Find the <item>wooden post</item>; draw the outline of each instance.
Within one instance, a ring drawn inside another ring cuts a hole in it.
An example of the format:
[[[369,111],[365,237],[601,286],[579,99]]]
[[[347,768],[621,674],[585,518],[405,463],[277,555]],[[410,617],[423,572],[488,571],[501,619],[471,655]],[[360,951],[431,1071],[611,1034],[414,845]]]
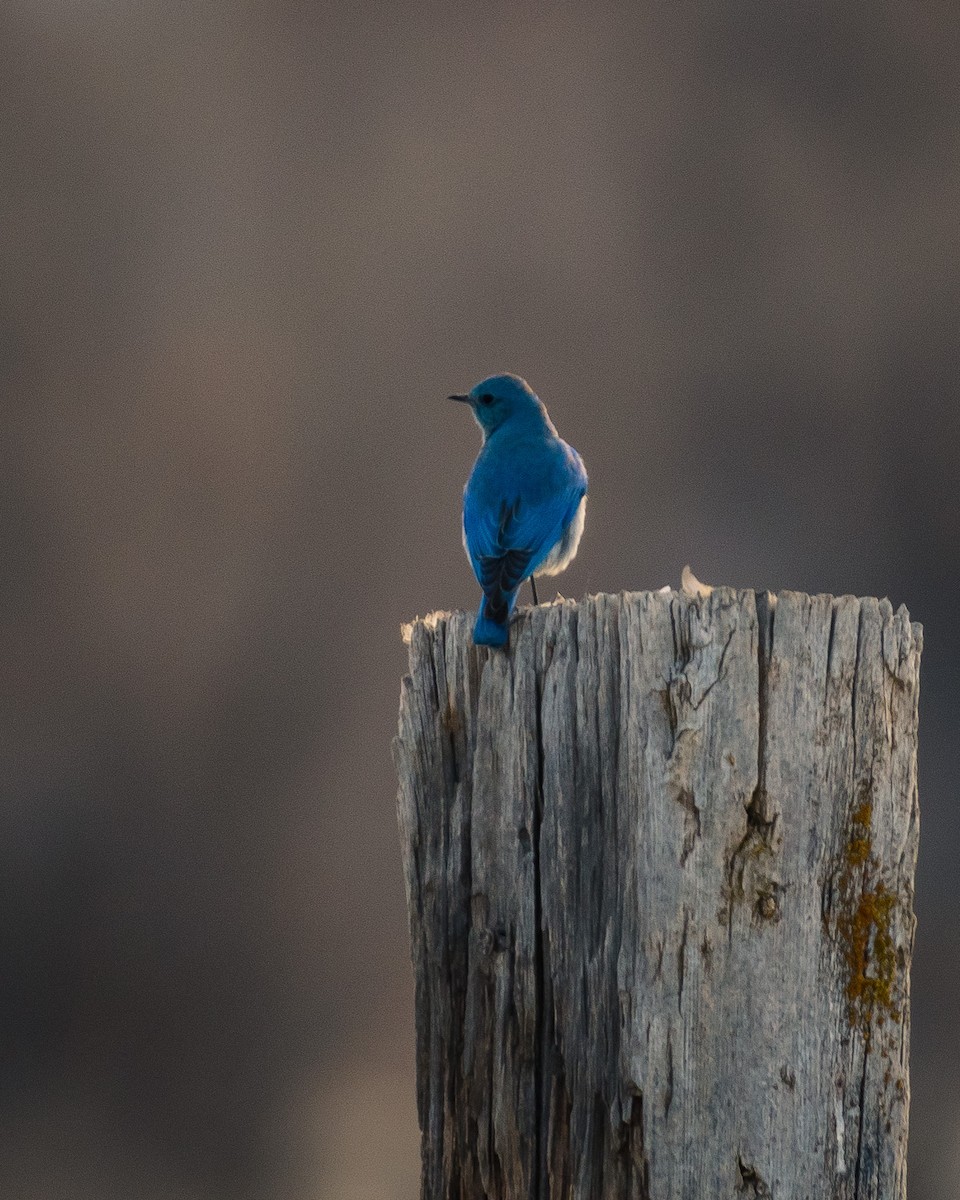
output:
[[[670,592],[605,595],[525,611],[512,626],[509,652],[473,648],[470,615],[436,615],[410,627],[411,675],[403,680],[398,740],[399,809],[415,973],[419,1115],[423,1138],[423,1200],[735,1200],[904,1200],[908,1102],[909,969],[914,927],[912,901],[918,830],[916,755],[921,628],[885,601],[718,589],[701,600]]]

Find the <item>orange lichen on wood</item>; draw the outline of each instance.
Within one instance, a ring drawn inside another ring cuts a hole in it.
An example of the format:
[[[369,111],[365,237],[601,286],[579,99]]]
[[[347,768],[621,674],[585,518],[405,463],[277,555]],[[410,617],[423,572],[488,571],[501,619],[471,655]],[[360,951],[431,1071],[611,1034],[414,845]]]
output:
[[[851,816],[849,840],[839,880],[840,903],[836,920],[836,931],[841,943],[846,969],[846,994],[851,1025],[859,1025],[868,1040],[873,1023],[888,1019],[898,1024],[901,1019],[901,1002],[898,995],[896,950],[891,925],[898,897],[878,878],[880,866],[873,852],[872,835],[873,804],[868,789]]]

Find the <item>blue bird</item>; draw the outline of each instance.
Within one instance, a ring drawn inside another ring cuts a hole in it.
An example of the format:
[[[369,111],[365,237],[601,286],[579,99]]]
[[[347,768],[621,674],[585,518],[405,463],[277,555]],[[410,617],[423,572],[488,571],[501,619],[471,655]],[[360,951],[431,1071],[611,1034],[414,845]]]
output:
[[[534,602],[538,604],[534,576],[561,573],[575,556],[584,526],[588,478],[579,454],[560,438],[542,402],[523,379],[513,374],[497,374],[481,381],[465,394],[453,395],[449,398],[469,404],[483,435],[483,444],[464,490],[463,521],[463,544],[483,594],[473,633],[474,644],[500,647],[507,644],[509,622],[521,583],[530,578]]]

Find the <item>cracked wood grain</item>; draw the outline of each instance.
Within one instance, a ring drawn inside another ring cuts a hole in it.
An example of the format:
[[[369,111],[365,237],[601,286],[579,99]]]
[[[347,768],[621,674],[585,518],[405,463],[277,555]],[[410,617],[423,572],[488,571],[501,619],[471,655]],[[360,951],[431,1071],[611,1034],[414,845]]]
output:
[[[416,989],[418,1092],[425,1200],[693,1200],[758,1196],[787,1200],[904,1200],[908,1097],[909,980],[918,825],[916,754],[921,629],[885,601],[783,593],[778,597],[719,588],[706,597],[636,592],[526,610],[513,624],[509,652],[475,648],[465,614],[440,615],[413,623],[395,752],[400,784],[398,804]]]

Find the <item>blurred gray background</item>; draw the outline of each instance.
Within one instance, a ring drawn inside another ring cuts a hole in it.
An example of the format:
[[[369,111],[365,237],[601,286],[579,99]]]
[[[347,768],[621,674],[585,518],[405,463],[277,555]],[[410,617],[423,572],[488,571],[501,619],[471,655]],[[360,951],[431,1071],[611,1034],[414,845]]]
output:
[[[321,3],[8,0],[0,10],[0,369],[3,379],[0,635],[4,682],[0,728],[0,1194],[13,1200],[415,1200],[418,1184],[411,989],[390,753],[404,653],[398,626],[417,612],[474,605],[477,592],[459,544],[459,495],[479,441],[467,414],[443,398],[499,368],[527,375],[590,468],[592,501],[580,557],[559,585],[566,595],[675,584],[686,560],[709,582],[890,596],[926,625],[920,788],[923,817],[914,989],[911,1200],[960,1196],[958,669],[960,270],[960,15],[953,3],[620,5],[329,6]]]

